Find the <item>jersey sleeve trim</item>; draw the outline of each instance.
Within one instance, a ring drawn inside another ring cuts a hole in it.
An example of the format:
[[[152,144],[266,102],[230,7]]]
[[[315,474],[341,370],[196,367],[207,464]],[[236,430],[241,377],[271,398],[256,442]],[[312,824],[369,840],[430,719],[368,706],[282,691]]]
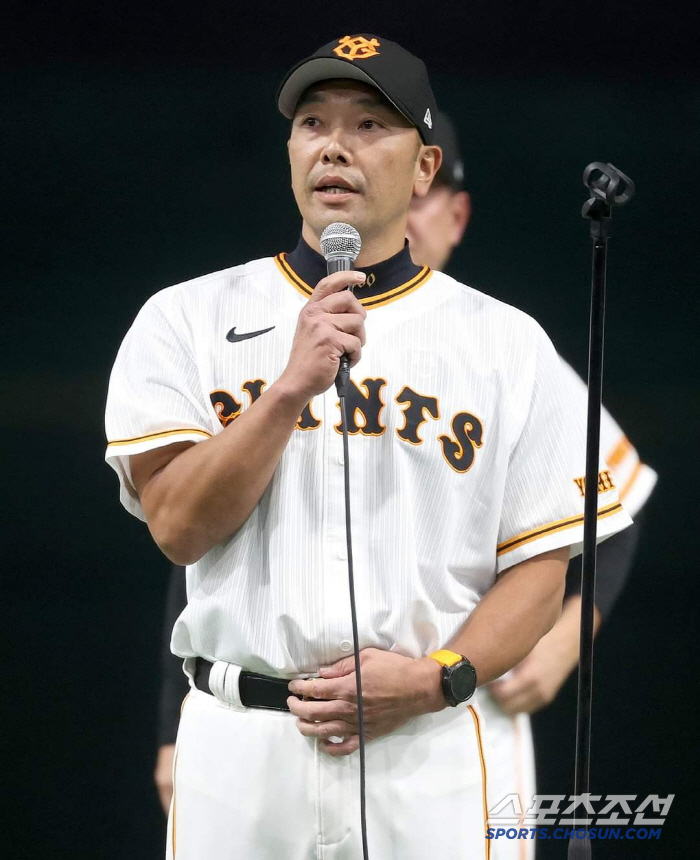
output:
[[[147,442],[152,439],[162,439],[166,436],[181,436],[185,434],[195,433],[202,436],[212,436],[205,430],[199,430],[194,427],[183,427],[177,430],[165,430],[161,433],[150,433],[146,436],[135,436],[131,439],[116,439],[107,442],[107,447],[112,448],[118,445],[135,445],[141,442]]]
[[[628,494],[636,482],[643,467],[642,461],[638,461],[630,476],[618,494],[622,501]]]
[[[634,451],[634,447],[625,435],[624,435],[605,458],[608,465],[613,468],[619,465],[630,453]]]
[[[181,428],[172,430],[155,433],[139,437],[108,441],[108,448],[135,444],[156,439],[179,435],[189,435],[193,434],[200,435],[207,437],[211,437],[212,433],[196,428]]]
[[[505,554],[519,547],[538,539],[582,524],[584,520],[583,514],[550,523],[520,534],[497,546],[497,557]],[[615,514],[623,510],[622,505],[617,502],[606,507],[599,509],[598,514],[599,520]]]

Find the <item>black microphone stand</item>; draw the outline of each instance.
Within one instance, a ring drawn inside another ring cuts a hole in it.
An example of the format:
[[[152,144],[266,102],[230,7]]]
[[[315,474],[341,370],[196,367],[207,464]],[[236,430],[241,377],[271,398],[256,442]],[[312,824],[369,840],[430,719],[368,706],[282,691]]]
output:
[[[589,342],[587,431],[583,550],[581,592],[582,596],[578,684],[574,795],[588,795],[590,788],[590,752],[596,552],[598,501],[598,479],[600,448],[600,421],[602,390],[607,251],[612,206],[625,205],[634,194],[634,182],[610,163],[595,162],[588,165],[583,174],[583,182],[592,195],[582,206],[582,217],[589,219],[593,244]],[[578,828],[575,824],[568,848],[568,860],[588,860],[592,857],[591,842],[587,830],[584,838],[577,838]]]

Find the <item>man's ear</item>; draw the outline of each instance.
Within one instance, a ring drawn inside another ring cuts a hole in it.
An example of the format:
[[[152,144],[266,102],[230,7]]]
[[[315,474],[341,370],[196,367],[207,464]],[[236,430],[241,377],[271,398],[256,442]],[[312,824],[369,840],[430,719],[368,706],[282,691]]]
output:
[[[471,216],[471,199],[469,193],[465,191],[460,191],[453,194],[450,201],[450,208],[452,217],[450,230],[451,236],[452,246],[455,247],[460,243],[469,223]]]
[[[442,149],[438,146],[429,146],[421,145],[417,158],[413,192],[416,197],[424,197],[428,192],[435,176],[439,170],[442,163]]]

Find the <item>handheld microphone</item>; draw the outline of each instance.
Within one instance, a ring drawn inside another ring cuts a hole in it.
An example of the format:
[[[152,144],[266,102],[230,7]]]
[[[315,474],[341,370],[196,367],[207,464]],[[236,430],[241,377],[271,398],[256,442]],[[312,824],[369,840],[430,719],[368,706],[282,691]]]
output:
[[[348,568],[348,576],[358,708],[360,773],[360,814],[363,860],[369,860],[366,819],[365,754],[364,716],[359,639],[354,582],[354,570],[351,529],[349,449],[346,397],[349,387],[349,355],[342,354],[335,383],[340,402],[344,460],[344,487]],[[353,270],[353,265],[361,249],[361,239],[357,229],[343,222],[334,222],[324,229],[320,238],[321,251],[327,263],[327,271],[329,275],[339,271]]]
[[[359,232],[349,224],[341,222],[334,222],[327,226],[323,231],[320,238],[321,251],[327,263],[327,275],[340,271],[347,271],[352,270],[355,261],[360,252],[362,243]],[[340,360],[340,365],[336,386],[344,385],[349,377],[349,357],[344,353]]]

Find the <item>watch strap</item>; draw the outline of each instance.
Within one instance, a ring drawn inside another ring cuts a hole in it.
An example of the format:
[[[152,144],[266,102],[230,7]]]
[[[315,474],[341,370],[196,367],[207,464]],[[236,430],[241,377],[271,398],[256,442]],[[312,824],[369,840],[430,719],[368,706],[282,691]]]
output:
[[[448,649],[442,649],[427,655],[431,658],[435,660],[444,667],[451,667],[464,660],[465,658],[461,655]]]

